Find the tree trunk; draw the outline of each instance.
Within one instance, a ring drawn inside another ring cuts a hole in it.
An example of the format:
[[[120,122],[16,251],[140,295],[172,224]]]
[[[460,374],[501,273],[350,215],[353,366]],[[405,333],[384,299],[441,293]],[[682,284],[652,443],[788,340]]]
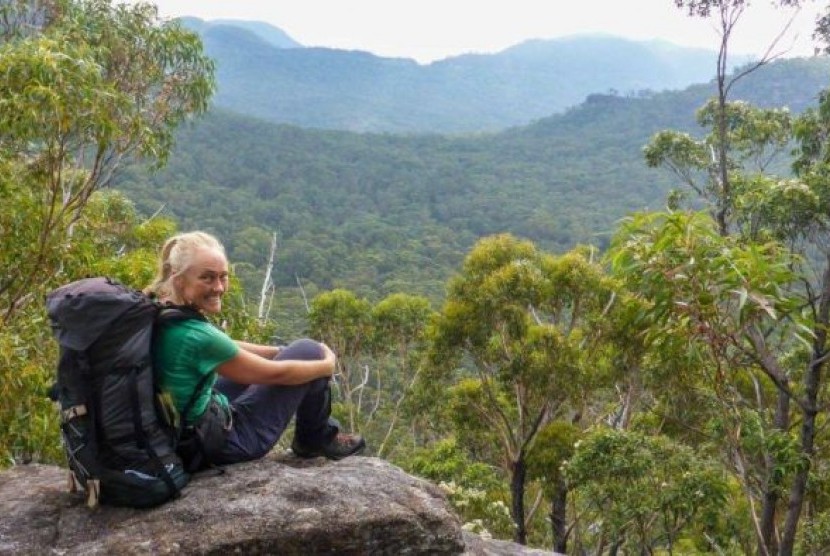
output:
[[[717,161],[717,180],[719,187],[717,197],[715,218],[721,235],[726,237],[729,233],[729,215],[732,201],[731,197],[728,154],[729,150],[727,122],[726,118],[727,88],[726,82],[729,38],[731,34],[731,27],[728,23],[730,16],[730,3],[720,3],[720,9],[722,37],[717,62],[717,71],[716,75],[717,85],[718,111],[716,119],[716,129],[718,142],[716,155]]]
[[[761,538],[759,542],[758,552],[759,556],[766,556],[777,552],[777,540],[775,536],[775,522],[776,508],[780,498],[779,491],[782,477],[776,475],[774,470],[776,462],[773,456],[769,452],[766,456],[766,465],[767,481],[764,494],[762,512],[760,523]],[[776,410],[773,425],[777,431],[786,432],[789,426],[790,396],[784,391],[779,389]]]
[[[788,556],[793,553],[795,539],[806,490],[807,483],[811,467],[811,461],[813,454],[813,445],[815,434],[815,412],[812,411],[804,415],[804,421],[801,432],[802,454],[805,458],[805,464],[797,473],[790,494],[789,505],[779,553],[781,555]]]
[[[516,529],[514,539],[514,541],[525,546],[527,533],[525,525],[524,496],[526,477],[526,469],[524,459],[524,455],[520,453],[513,465],[511,480],[511,487],[512,507],[511,511]]]
[[[628,378],[628,386],[623,399],[621,413],[615,427],[620,430],[628,430],[632,417],[635,412],[635,408],[642,394],[643,389],[639,365],[634,365],[629,369]]]
[[[795,541],[814,453],[815,429],[816,417],[818,413],[818,398],[821,381],[821,374],[826,354],[827,328],[830,318],[830,257],[828,255],[822,279],[822,287],[816,315],[816,322],[814,326],[813,354],[805,372],[804,383],[804,398],[801,405],[803,418],[800,437],[801,455],[805,464],[797,471],[790,492],[788,508],[779,554],[784,555],[792,555]]]
[[[566,513],[567,507],[567,498],[568,490],[565,482],[562,478],[556,479],[555,491],[551,506],[551,511],[550,516],[552,528],[553,544],[553,551],[564,554],[567,552],[567,542],[568,538]]]

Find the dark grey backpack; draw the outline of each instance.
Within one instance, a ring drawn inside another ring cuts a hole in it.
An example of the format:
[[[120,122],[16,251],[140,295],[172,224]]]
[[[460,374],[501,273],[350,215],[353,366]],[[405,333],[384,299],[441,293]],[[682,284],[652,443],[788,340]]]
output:
[[[107,278],[98,277],[80,280],[60,287],[47,295],[47,310],[60,351],[56,382],[51,395],[60,406],[62,438],[70,471],[70,484],[73,489],[79,484],[86,490],[88,504],[93,507],[99,503],[145,508],[158,505],[177,496],[190,479],[176,453],[176,427],[166,412],[154,376],[151,348],[154,327],[162,313],[162,307],[144,294]],[[165,318],[189,318],[177,312],[165,310]]]

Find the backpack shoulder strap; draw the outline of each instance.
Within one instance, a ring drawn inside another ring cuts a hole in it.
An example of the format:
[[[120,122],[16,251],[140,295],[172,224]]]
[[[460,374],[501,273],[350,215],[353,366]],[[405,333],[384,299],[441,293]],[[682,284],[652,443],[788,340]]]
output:
[[[159,312],[156,319],[157,324],[162,323],[193,319],[207,322],[207,318],[203,314],[193,307],[189,305],[178,305],[167,302],[168,303],[159,303]]]
[[[159,312],[156,318],[156,325],[167,323],[193,319],[208,322],[207,318],[200,312],[191,306],[187,305],[178,305],[169,303],[159,303]],[[212,373],[207,373],[200,378],[196,386],[192,395],[185,405],[179,416],[180,419],[177,434],[180,437],[183,430],[187,423],[187,416],[201,393],[205,388]]]

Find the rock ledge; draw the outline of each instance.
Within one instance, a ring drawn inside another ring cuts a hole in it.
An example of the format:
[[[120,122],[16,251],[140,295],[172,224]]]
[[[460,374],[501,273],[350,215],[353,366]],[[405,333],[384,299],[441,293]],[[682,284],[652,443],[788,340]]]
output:
[[[302,554],[306,556],[318,554],[358,555],[443,554],[493,555],[510,554],[552,554],[501,541],[489,541],[464,532],[441,490],[429,482],[411,476],[381,459],[357,456],[333,463],[323,459],[303,460],[277,453],[262,460],[226,467],[224,474],[207,473],[193,479],[180,498],[152,510],[106,507],[88,510],[81,495],[70,494],[66,487],[66,471],[56,466],[22,465],[0,473],[0,555],[51,554],[63,555],[98,554]]]

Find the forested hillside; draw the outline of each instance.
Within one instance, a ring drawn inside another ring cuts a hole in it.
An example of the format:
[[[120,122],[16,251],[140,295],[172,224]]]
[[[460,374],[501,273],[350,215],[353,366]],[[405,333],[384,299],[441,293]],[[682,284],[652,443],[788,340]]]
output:
[[[263,269],[272,232],[279,234],[274,278],[280,287],[294,287],[300,279],[312,292],[344,286],[374,299],[396,290],[425,294],[435,300],[442,298],[445,281],[477,238],[504,231],[532,239],[545,249],[560,253],[582,242],[604,248],[617,221],[633,210],[664,208],[667,191],[676,185],[665,172],[647,168],[641,150],[655,131],[673,127],[699,133],[693,113],[713,91],[710,85],[696,85],[685,90],[634,97],[596,94],[566,113],[496,134],[457,138],[428,135],[410,137],[311,130],[275,125],[217,110],[180,132],[168,166],[156,175],[132,168],[117,185],[136,201],[141,211],[150,215],[162,206],[186,228],[207,228],[226,238],[233,259]],[[737,86],[736,95],[763,106],[789,105],[796,112],[815,102],[819,90],[826,85],[830,62],[825,58],[779,61]]]

